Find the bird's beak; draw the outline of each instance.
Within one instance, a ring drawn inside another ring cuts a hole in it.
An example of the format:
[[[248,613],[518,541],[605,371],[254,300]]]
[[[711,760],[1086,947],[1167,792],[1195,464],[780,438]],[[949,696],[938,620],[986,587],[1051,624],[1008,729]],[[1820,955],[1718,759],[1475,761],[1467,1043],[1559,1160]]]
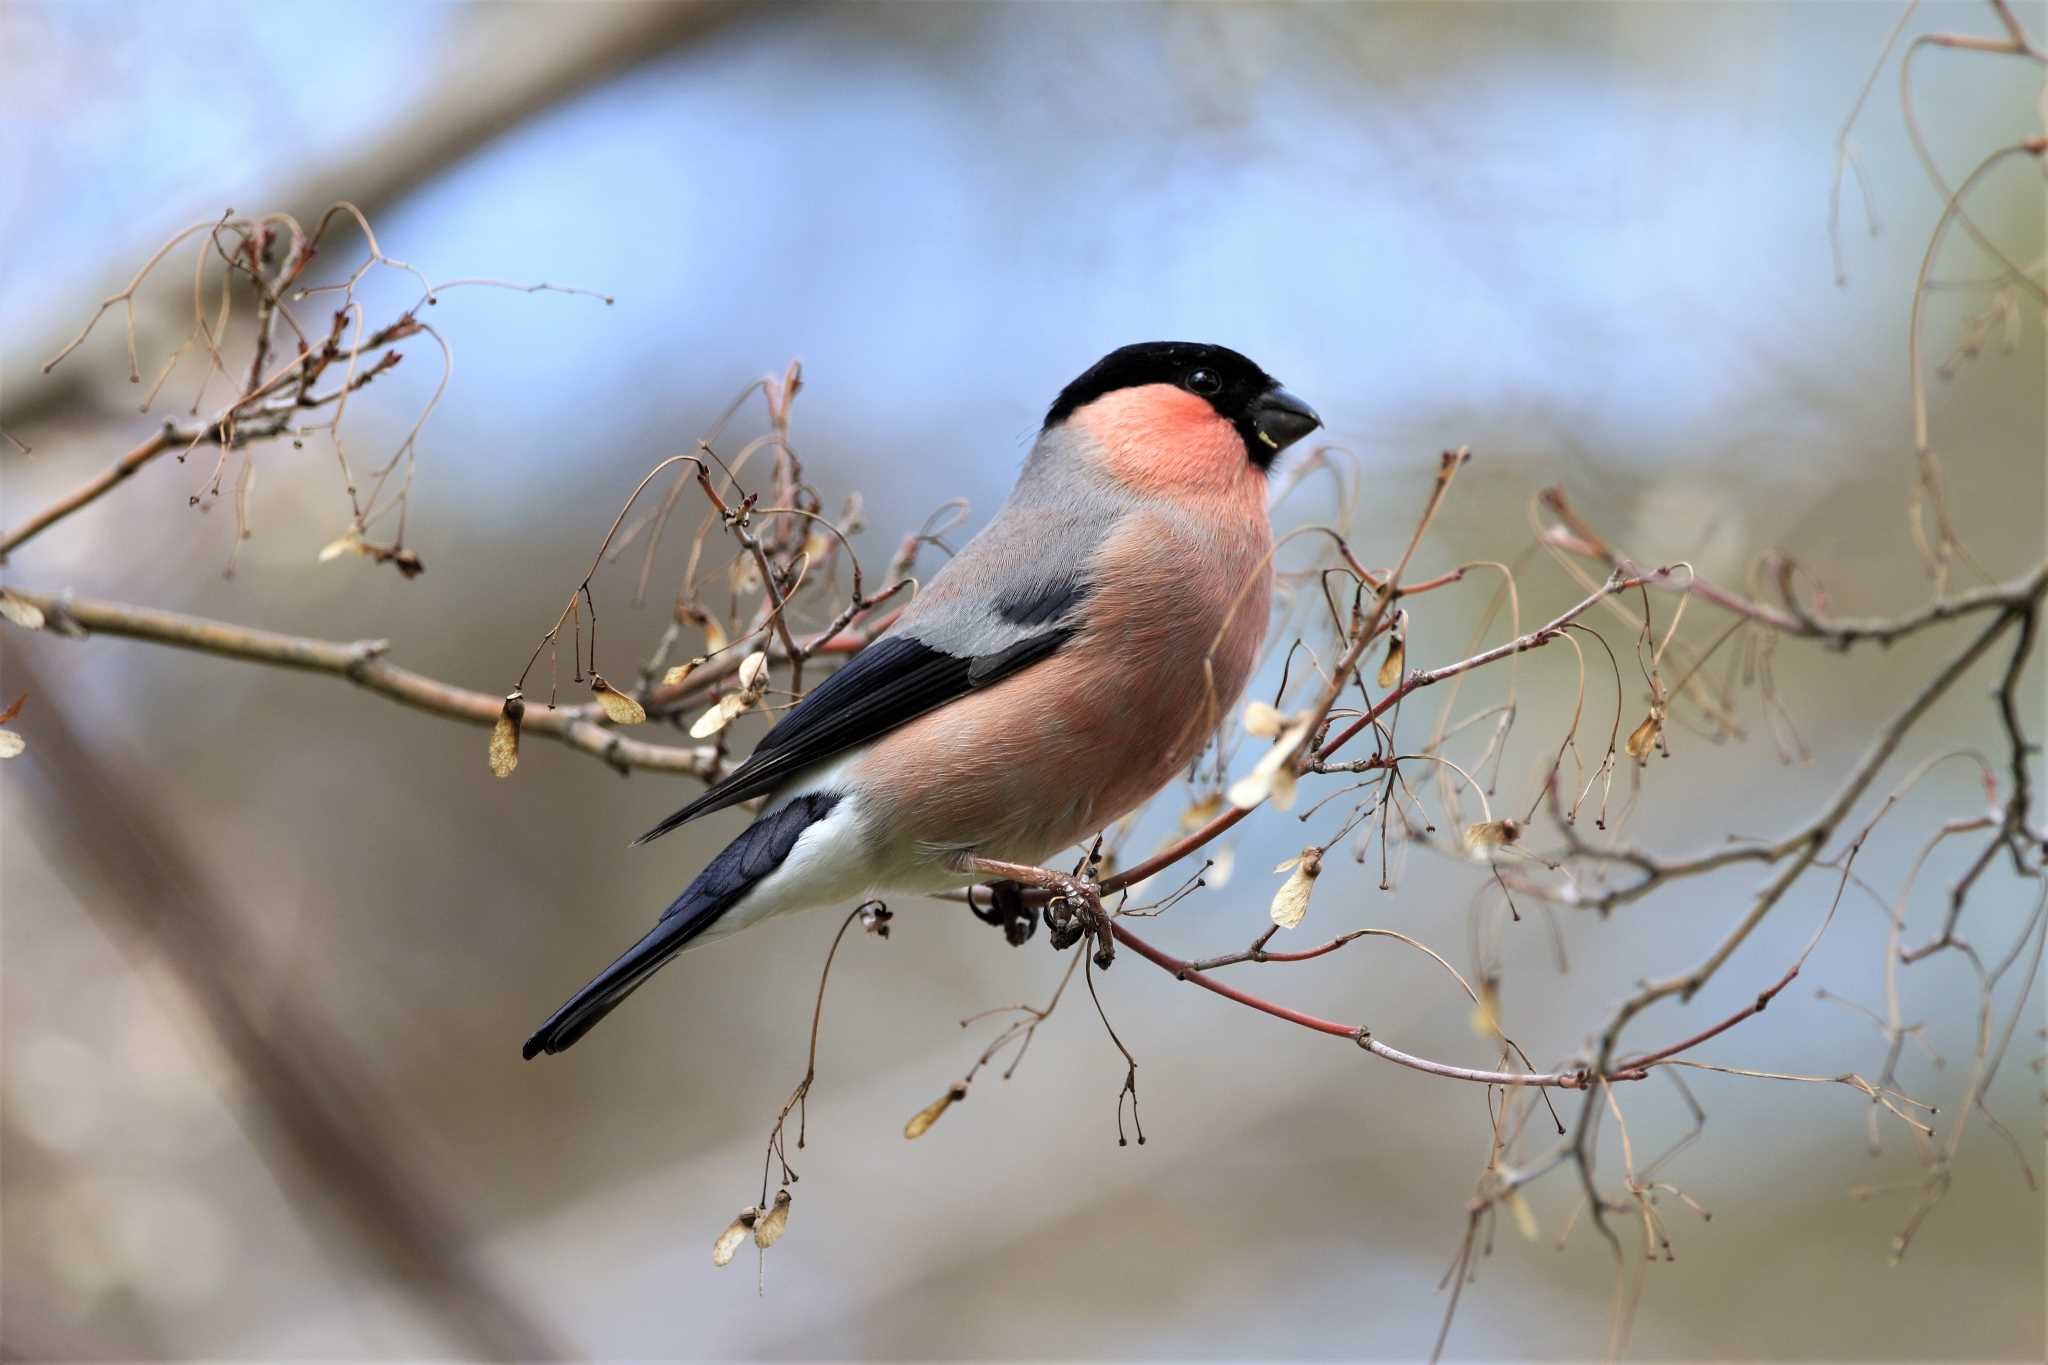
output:
[[[1323,424],[1316,412],[1299,398],[1276,386],[1266,391],[1252,405],[1251,413],[1253,430],[1264,449],[1254,453],[1270,459]]]

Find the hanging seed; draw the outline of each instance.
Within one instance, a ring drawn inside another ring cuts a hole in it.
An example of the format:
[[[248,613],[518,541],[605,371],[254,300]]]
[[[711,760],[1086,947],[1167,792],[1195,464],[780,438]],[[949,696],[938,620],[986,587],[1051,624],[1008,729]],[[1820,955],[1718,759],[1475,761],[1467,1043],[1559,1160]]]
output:
[[[1236,849],[1234,845],[1228,845],[1216,850],[1211,858],[1211,866],[1202,879],[1209,887],[1220,890],[1228,885],[1233,877],[1236,858]]]
[[[1201,828],[1221,812],[1224,802],[1222,793],[1210,792],[1190,804],[1179,817],[1179,828],[1184,833],[1191,833]]]
[[[904,1134],[906,1139],[913,1140],[923,1135],[951,1105],[966,1098],[969,1089],[965,1082],[956,1082],[939,1098],[911,1118],[905,1125]]]
[[[1314,884],[1321,871],[1322,851],[1312,847],[1304,850],[1299,857],[1284,861],[1275,868],[1276,872],[1291,870],[1291,874],[1273,898],[1269,913],[1273,923],[1282,928],[1291,929],[1299,925],[1305,916]]]
[[[774,1244],[786,1230],[791,1202],[791,1195],[786,1187],[777,1193],[769,1210],[757,1217],[753,1227],[753,1236],[756,1246],[765,1250]]]
[[[1470,1022],[1473,1033],[1480,1038],[1492,1038],[1500,1033],[1498,1017],[1499,999],[1498,981],[1491,977],[1481,979]]]
[[[1653,747],[1661,728],[1661,717],[1653,707],[1649,715],[1630,733],[1625,745],[1625,751],[1629,757],[1640,762],[1645,760]]]
[[[737,677],[740,687],[744,690],[758,695],[767,680],[768,674],[768,659],[765,652],[757,651],[745,657],[738,670]]]
[[[1468,850],[1475,857],[1484,860],[1496,849],[1516,843],[1522,834],[1522,824],[1513,818],[1476,823],[1466,830],[1463,837]]]
[[[525,706],[521,692],[515,690],[507,694],[499,716],[494,724],[489,744],[488,758],[490,771],[499,778],[509,777],[517,767],[521,727]]]
[[[1405,664],[1405,639],[1408,622],[1407,611],[1397,611],[1394,625],[1390,632],[1386,654],[1376,678],[1377,685],[1382,689],[1389,689],[1396,685],[1402,676]]]
[[[1500,1201],[1508,1207],[1521,1236],[1530,1241],[1540,1240],[1540,1229],[1533,1211],[1517,1189],[1509,1189],[1501,1195]]]
[[[591,684],[593,694],[609,720],[618,725],[633,725],[642,723],[648,718],[645,709],[637,700],[616,690],[600,675],[593,674]]]
[[[732,720],[751,706],[753,699],[747,692],[727,692],[719,698],[692,724],[689,734],[694,738],[707,738],[724,729]]]
[[[0,589],[0,617],[23,629],[38,630],[45,626],[45,616],[41,609],[6,589]]]
[[[317,562],[328,562],[349,553],[368,557],[370,553],[369,547],[359,531],[352,529],[321,548],[317,556]]]
[[[706,639],[706,654],[716,654],[728,647],[728,639],[722,624],[705,609],[694,605],[679,608],[677,614],[680,619],[698,627],[704,632]]]
[[[1286,715],[1276,707],[1261,701],[1255,700],[1247,703],[1244,719],[1244,727],[1247,733],[1259,738],[1276,738],[1286,726]]]
[[[720,1235],[714,1245],[712,1260],[715,1266],[723,1267],[731,1262],[739,1246],[748,1238],[760,1216],[760,1209],[751,1205],[741,1211]]]
[[[1270,798],[1277,809],[1286,810],[1293,804],[1297,784],[1293,766],[1294,753],[1307,736],[1310,726],[1309,718],[1303,717],[1292,721],[1278,736],[1273,746],[1260,760],[1251,774],[1232,785],[1227,796],[1231,804],[1241,809],[1250,809]]]

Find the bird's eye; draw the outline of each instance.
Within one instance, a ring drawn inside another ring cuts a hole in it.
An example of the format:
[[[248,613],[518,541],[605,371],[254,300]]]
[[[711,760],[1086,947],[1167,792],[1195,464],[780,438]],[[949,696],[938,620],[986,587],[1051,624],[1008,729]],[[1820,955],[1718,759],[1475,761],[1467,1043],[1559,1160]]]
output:
[[[1199,367],[1189,371],[1183,381],[1184,387],[1190,391],[1203,396],[1212,396],[1220,392],[1223,385],[1220,375],[1214,370],[1204,367]]]

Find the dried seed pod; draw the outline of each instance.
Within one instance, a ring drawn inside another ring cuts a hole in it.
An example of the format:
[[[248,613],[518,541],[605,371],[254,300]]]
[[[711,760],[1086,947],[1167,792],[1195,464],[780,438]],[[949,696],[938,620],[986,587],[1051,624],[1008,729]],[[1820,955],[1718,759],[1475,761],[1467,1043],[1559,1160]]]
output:
[[[905,1125],[904,1134],[906,1139],[913,1140],[923,1135],[952,1104],[965,1099],[968,1092],[967,1084],[963,1081],[954,1083],[946,1093],[911,1118]]]
[[[359,530],[351,529],[322,548],[317,555],[317,561],[324,563],[350,553],[362,556],[370,556],[370,548]]]
[[[737,672],[737,680],[743,691],[758,694],[768,679],[768,659],[765,652],[755,651],[743,660]]]
[[[494,724],[489,744],[488,757],[490,771],[499,778],[509,777],[517,767],[521,727],[525,706],[521,692],[516,689],[507,694],[499,716]]]
[[[1409,617],[1405,610],[1397,611],[1394,624],[1390,631],[1387,651],[1376,678],[1377,685],[1382,689],[1389,689],[1396,685],[1403,674],[1405,663],[1405,640]]]
[[[591,684],[594,696],[610,721],[618,725],[633,725],[642,723],[648,718],[645,709],[637,700],[615,689],[600,675],[593,674]]]
[[[0,759],[12,758],[24,752],[26,746],[24,737],[12,730],[0,730]]]
[[[741,1211],[719,1236],[714,1245],[712,1260],[715,1266],[723,1267],[731,1262],[739,1246],[748,1238],[760,1216],[760,1209],[751,1205]]]
[[[17,626],[32,630],[42,629],[45,624],[45,616],[41,609],[6,589],[0,589],[0,617]]]
[[[1286,715],[1276,707],[1261,701],[1254,700],[1247,703],[1244,719],[1244,727],[1247,733],[1260,738],[1276,738],[1286,726]]]
[[[687,679],[705,660],[700,657],[687,662],[670,667],[664,675],[662,682],[665,687],[677,686]]]
[[[706,655],[719,653],[728,647],[728,639],[722,624],[705,609],[695,606],[687,606],[678,609],[677,615],[681,620],[700,628],[706,635]]]
[[[1322,855],[1319,849],[1312,847],[1303,850],[1300,856],[1286,860],[1275,867],[1275,872],[1293,870],[1273,899],[1269,913],[1273,923],[1282,928],[1291,929],[1299,925],[1305,916],[1314,884],[1322,869]]]
[[[704,739],[724,729],[732,720],[751,706],[754,698],[744,691],[726,693],[719,697],[692,725],[689,733],[693,738]]]
[[[1657,708],[1653,707],[1650,713],[1630,734],[1625,744],[1625,751],[1629,757],[1640,762],[1645,760],[1656,742],[1661,729],[1662,718]]]
[[[1467,828],[1463,837],[1469,854],[1482,861],[1487,860],[1495,849],[1515,844],[1524,830],[1519,821],[1510,818],[1477,823]]]
[[[1498,1016],[1499,1004],[1499,987],[1497,978],[1489,976],[1480,979],[1477,996],[1470,1020],[1472,1030],[1477,1037],[1492,1038],[1499,1035],[1500,1029]]]
[[[1216,850],[1211,856],[1211,865],[1202,878],[1209,887],[1220,890],[1228,885],[1233,878],[1236,856],[1236,845],[1227,845]]]
[[[1540,1229],[1533,1211],[1517,1189],[1509,1188],[1502,1193],[1499,1200],[1509,1209],[1519,1232],[1527,1241],[1540,1241]]]
[[[791,1202],[791,1196],[788,1188],[782,1188],[775,1196],[771,1207],[757,1218],[753,1226],[753,1236],[756,1246],[765,1250],[774,1244],[786,1230]]]
[[[1211,792],[1202,796],[1185,809],[1179,818],[1179,827],[1183,833],[1191,833],[1201,828],[1221,812],[1225,800],[1220,792]]]
[[[1251,774],[1232,785],[1227,796],[1231,804],[1241,809],[1250,809],[1270,798],[1277,809],[1286,810],[1293,804],[1297,782],[1293,766],[1293,755],[1310,730],[1310,721],[1306,716],[1294,720],[1278,736],[1273,746],[1260,760]]]

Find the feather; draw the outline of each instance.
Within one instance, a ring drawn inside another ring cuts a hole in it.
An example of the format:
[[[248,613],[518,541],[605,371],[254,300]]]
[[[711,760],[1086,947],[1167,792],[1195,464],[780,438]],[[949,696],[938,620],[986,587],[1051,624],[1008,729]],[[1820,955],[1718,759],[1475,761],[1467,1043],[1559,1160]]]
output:
[[[805,769],[874,740],[925,713],[1012,674],[1054,653],[1077,632],[1075,626],[1063,624],[1037,629],[995,649],[973,655],[958,655],[929,644],[904,630],[883,636],[814,688],[762,740],[752,755],[737,769],[634,841],[646,844],[697,817],[771,792]],[[1067,610],[1084,598],[1071,584],[1057,596]],[[1051,597],[1037,597],[1026,604],[1038,612]]]
[[[704,933],[748,891],[781,866],[805,831],[828,817],[842,798],[835,792],[808,793],[759,818],[721,851],[662,915],[654,928],[554,1013],[526,1042],[521,1053],[526,1058],[563,1051],[577,1040],[700,934]]]

